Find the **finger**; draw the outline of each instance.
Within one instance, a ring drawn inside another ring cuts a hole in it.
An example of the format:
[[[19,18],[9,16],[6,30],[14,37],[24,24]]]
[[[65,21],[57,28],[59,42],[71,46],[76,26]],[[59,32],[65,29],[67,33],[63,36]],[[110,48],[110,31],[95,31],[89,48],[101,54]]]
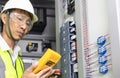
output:
[[[60,75],[61,74],[61,70],[59,69],[53,69],[55,70],[55,74],[59,74]]]
[[[49,78],[54,72],[54,70],[51,70],[49,71],[42,76],[42,78]]]
[[[46,73],[52,69],[53,68],[49,67],[48,68],[41,70],[38,74],[42,75]]]
[[[30,71],[31,72],[37,67],[38,63],[39,62],[37,62],[33,63],[29,68],[28,67],[26,71]]]
[[[39,72],[38,75],[42,77],[40,78],[45,78],[51,75],[56,71],[54,70],[50,67],[45,69],[44,69]]]

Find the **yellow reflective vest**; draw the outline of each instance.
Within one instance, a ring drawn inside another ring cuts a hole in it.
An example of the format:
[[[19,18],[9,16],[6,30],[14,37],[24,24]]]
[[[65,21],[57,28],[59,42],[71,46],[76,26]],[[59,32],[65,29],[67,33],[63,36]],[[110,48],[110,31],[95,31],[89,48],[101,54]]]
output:
[[[2,64],[0,64],[0,70],[3,70],[2,74],[0,74],[0,78],[22,78],[22,76],[24,69],[24,65],[22,59],[18,56],[15,62],[15,66],[13,63],[12,58],[9,52],[9,51],[2,52],[1,47],[0,49],[0,63],[4,63]]]

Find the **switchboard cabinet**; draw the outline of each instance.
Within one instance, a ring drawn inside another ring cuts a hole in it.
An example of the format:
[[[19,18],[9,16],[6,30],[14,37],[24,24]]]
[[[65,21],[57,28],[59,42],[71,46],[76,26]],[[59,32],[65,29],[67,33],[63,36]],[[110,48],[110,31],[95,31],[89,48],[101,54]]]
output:
[[[61,62],[62,78],[114,78],[113,73],[113,64],[115,63],[111,62],[116,60],[112,59],[112,54],[113,50],[111,50],[111,19],[112,19],[109,12],[110,7],[109,5],[110,1],[106,0],[57,0],[55,1],[56,15],[56,49],[61,53],[62,57]],[[74,29],[75,31],[76,32],[72,33]]]

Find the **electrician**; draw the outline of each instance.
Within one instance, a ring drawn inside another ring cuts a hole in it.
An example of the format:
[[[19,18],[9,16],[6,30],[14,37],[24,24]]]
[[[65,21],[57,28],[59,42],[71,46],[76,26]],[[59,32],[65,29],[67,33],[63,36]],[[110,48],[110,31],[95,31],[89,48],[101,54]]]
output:
[[[0,78],[49,78],[55,71],[56,70],[51,68],[47,68],[43,70],[42,69],[39,73],[35,74],[31,72],[35,69],[35,68],[37,65],[37,63],[34,63],[24,71],[24,65],[22,60],[19,56],[20,48],[17,44],[17,41],[21,39],[22,39],[23,36],[29,32],[32,27],[33,23],[35,23],[38,19],[34,12],[33,6],[29,0],[8,0],[0,14],[1,20],[3,24],[2,32],[0,34]]]

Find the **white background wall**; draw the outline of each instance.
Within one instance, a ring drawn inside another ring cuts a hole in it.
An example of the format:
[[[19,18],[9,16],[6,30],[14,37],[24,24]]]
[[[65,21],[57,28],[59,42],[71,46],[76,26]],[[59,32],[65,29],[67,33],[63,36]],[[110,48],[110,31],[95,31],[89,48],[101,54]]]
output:
[[[113,72],[114,78],[120,78],[120,60],[119,62],[120,58],[120,0],[109,0],[109,11],[110,17],[109,15],[110,19],[110,21],[111,25],[110,23],[111,31],[111,42],[112,56],[112,60]]]

